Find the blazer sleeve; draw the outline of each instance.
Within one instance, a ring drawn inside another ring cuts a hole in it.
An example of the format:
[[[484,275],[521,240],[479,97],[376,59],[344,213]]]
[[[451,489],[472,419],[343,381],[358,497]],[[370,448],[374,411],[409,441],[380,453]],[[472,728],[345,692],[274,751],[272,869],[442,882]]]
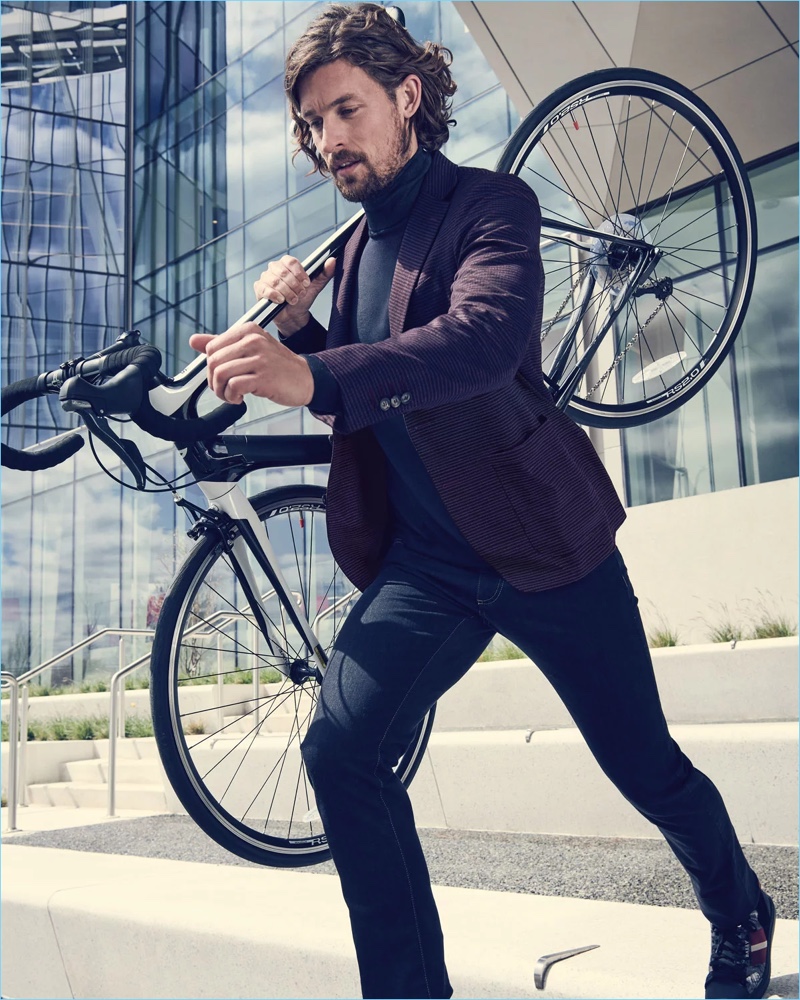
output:
[[[327,332],[320,322],[312,315],[306,325],[289,337],[284,337],[279,334],[280,342],[296,354],[311,354],[316,353],[325,347]]]
[[[454,274],[448,303],[444,300],[441,314],[425,325],[411,328],[375,344],[356,343],[320,351],[317,355],[338,382],[341,394],[341,410],[332,426],[345,435],[381,421],[397,411],[427,409],[487,393],[512,381],[531,342],[535,317],[540,315],[543,280],[539,243],[541,221],[537,198],[524,182],[508,175],[490,174],[473,186],[467,198],[451,204],[448,215],[460,229],[455,241]],[[436,243],[431,255],[436,260]]]

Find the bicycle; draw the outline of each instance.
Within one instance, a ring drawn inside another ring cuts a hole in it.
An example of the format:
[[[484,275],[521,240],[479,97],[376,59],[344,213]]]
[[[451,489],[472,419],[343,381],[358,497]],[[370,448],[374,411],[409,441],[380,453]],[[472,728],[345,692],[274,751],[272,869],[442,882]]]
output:
[[[248,499],[237,484],[256,469],[327,463],[331,440],[322,436],[256,437],[224,433],[246,410],[225,404],[206,416],[198,410],[205,386],[205,355],[171,378],[160,372],[161,356],[133,330],[93,358],[68,361],[55,370],[3,389],[2,414],[41,394],[59,392],[61,403],[114,451],[141,491],[156,481],[135,444],[116,435],[107,418],[126,415],[153,436],[172,441],[209,503],[205,511],[178,494],[179,481],[162,483],[191,516],[194,547],[179,570],[161,607],[151,655],[151,705],[156,742],[170,782],[188,813],[214,839],[233,853],[260,863],[289,867],[319,863],[330,854],[298,749],[312,716],[329,651],[357,594],[341,574],[330,553],[324,531],[325,490],[314,485],[278,487]],[[531,181],[542,203],[542,250],[546,279],[542,344],[546,380],[558,405],[584,424],[625,428],[669,413],[698,392],[724,360],[742,323],[754,280],[756,231],[753,197],[741,158],[725,128],[705,104],[680,85],[644,70],[611,70],[589,74],[557,90],[526,117],[505,147],[497,168]],[[68,459],[84,442],[80,431],[72,431],[23,452],[3,448],[3,464],[22,469],[46,468]],[[408,785],[420,764],[434,723],[434,705],[396,766]],[[358,213],[303,263],[312,278],[351,235],[364,213]],[[266,327],[282,307],[262,300],[242,318]]]

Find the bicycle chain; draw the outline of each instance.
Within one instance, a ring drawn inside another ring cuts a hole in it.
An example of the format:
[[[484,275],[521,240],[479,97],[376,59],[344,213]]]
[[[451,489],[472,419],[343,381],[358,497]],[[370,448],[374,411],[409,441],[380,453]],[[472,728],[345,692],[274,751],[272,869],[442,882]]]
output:
[[[643,325],[639,326],[636,333],[615,358],[611,365],[590,390],[586,394],[584,398],[589,399],[593,394],[608,378],[618,366],[620,362],[630,349],[635,345],[650,323],[665,305],[665,301],[663,299],[659,304],[647,318]]]
[[[663,299],[647,318],[642,326],[639,326],[635,335],[615,358],[610,367],[591,388],[584,398],[588,399],[612,374],[622,359],[637,342],[650,323],[665,305]],[[566,296],[554,314],[552,319],[543,330],[541,336],[542,344],[555,324],[559,320],[562,313],[583,278],[582,271],[569,290]],[[655,283],[642,288],[655,287]]]
[[[581,271],[563,301],[558,308],[550,322],[542,331],[540,340],[543,343],[545,339],[555,324],[559,319],[565,307],[583,278],[583,271]]]

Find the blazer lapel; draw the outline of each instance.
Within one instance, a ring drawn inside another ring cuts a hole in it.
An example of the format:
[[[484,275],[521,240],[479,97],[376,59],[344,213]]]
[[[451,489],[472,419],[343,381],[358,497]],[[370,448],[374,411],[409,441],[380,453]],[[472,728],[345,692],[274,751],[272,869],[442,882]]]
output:
[[[351,342],[350,329],[350,314],[352,295],[357,269],[357,263],[368,235],[366,218],[364,218],[346,244],[342,260],[342,277],[337,290],[328,330],[326,348],[338,347]]]
[[[431,167],[410,215],[401,244],[390,293],[388,308],[390,336],[395,336],[402,331],[411,295],[449,207],[449,195],[457,180],[457,168],[439,153],[435,153]]]

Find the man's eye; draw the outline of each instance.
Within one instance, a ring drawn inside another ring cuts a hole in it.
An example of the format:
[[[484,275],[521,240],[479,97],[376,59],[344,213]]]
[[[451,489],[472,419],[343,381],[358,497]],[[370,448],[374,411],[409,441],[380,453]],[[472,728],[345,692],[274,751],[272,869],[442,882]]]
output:
[[[307,123],[309,127],[312,131],[317,132],[321,130],[322,124],[321,120],[316,119]]]
[[[346,117],[350,116],[355,112],[354,108],[344,107],[340,109],[340,115]]]

